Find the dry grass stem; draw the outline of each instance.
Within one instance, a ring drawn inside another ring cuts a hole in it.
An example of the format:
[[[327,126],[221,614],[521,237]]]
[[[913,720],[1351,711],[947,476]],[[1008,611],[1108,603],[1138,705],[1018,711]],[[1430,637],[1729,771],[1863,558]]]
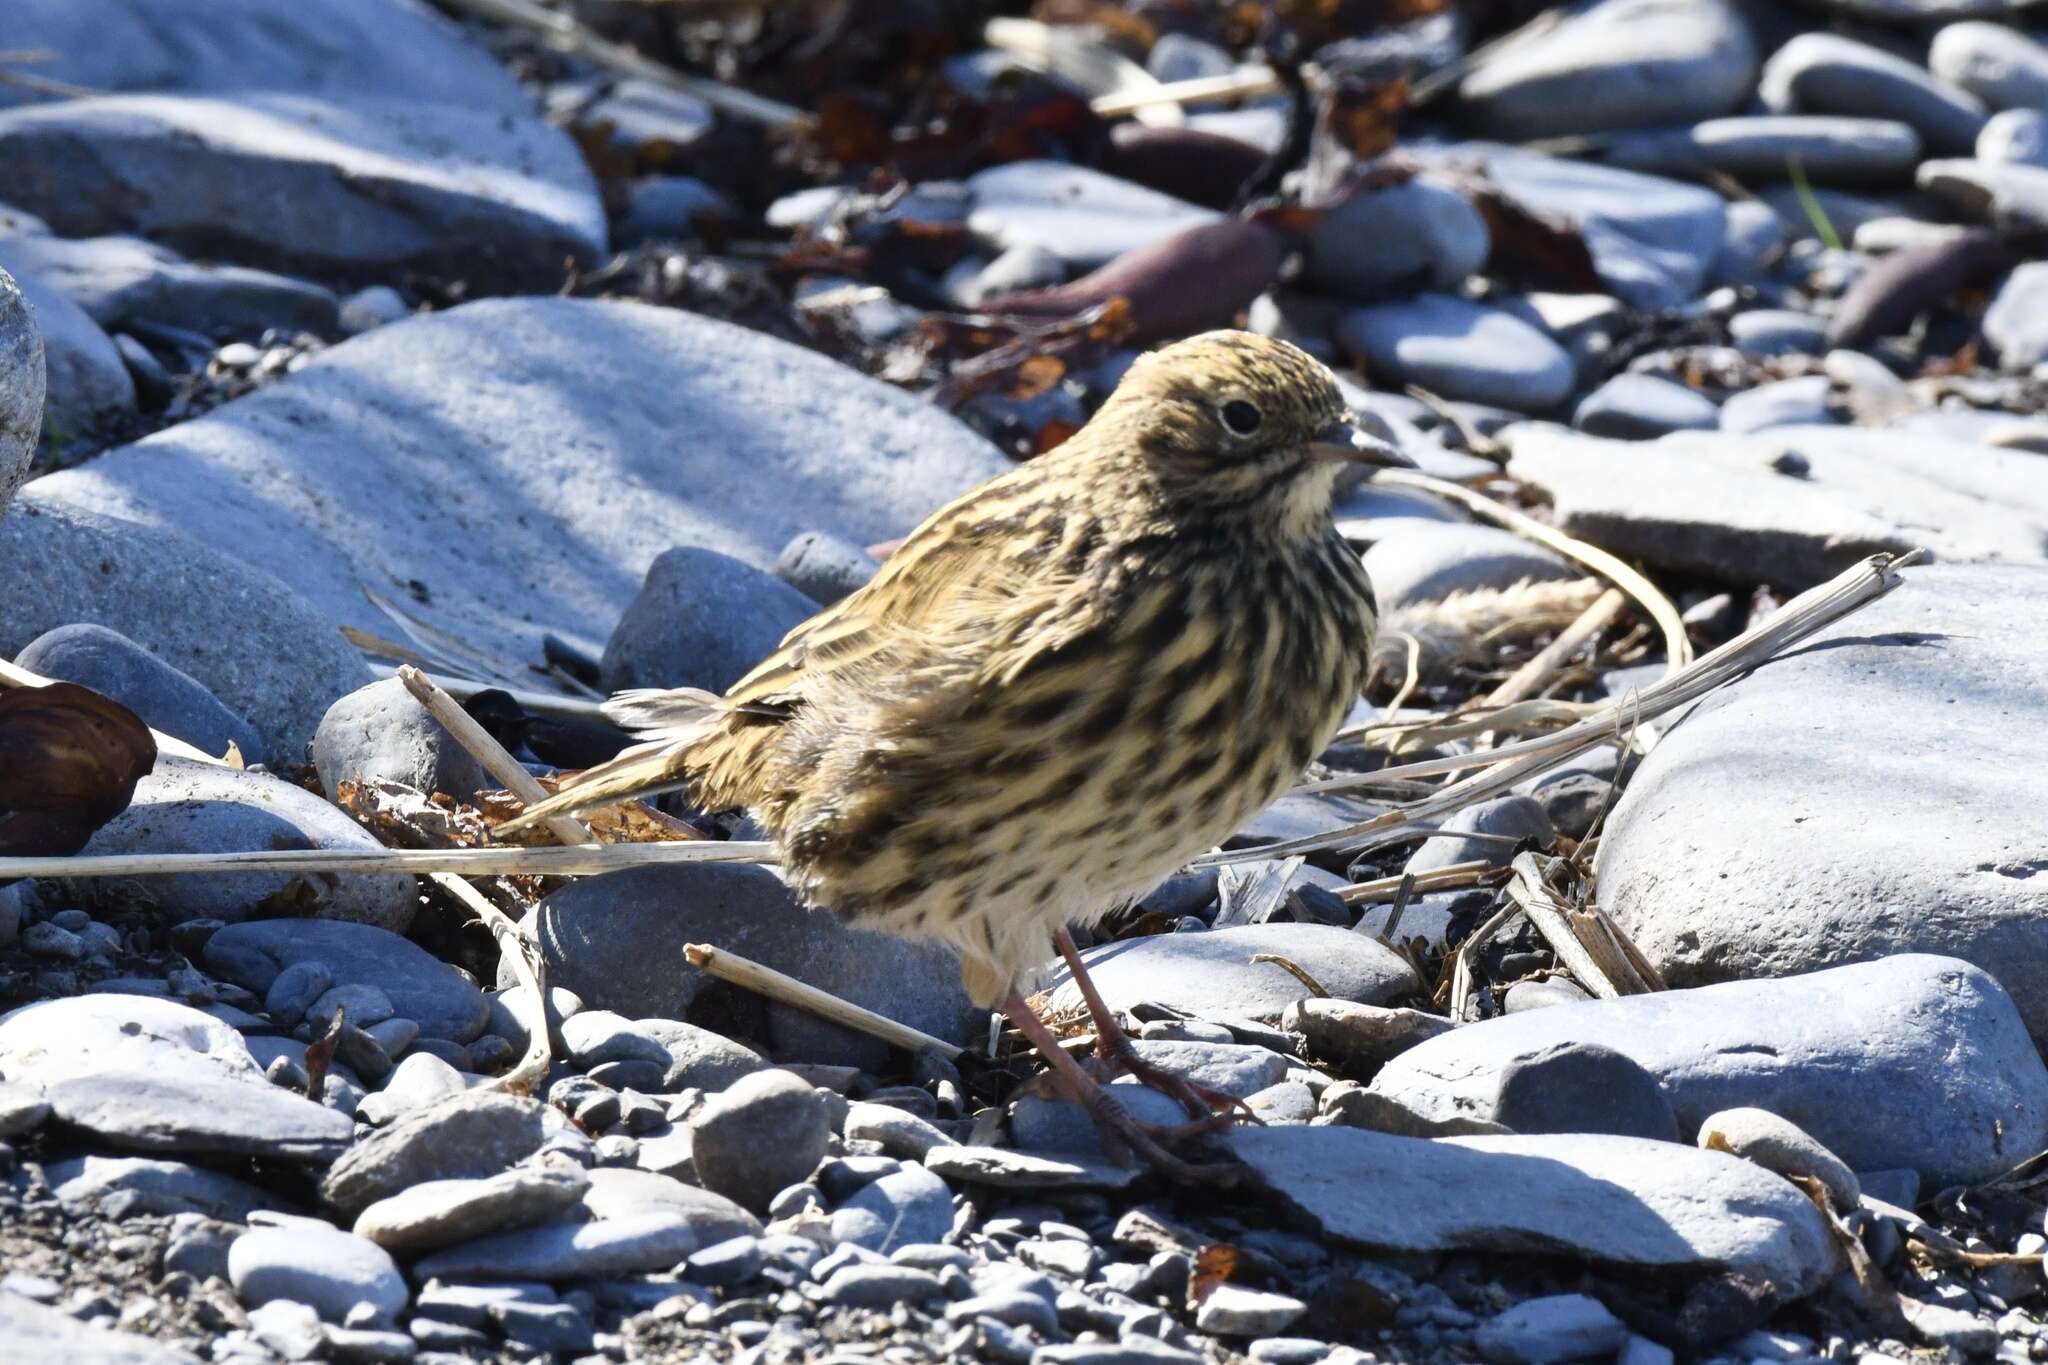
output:
[[[1116,101],[1113,107],[1133,115],[1138,122],[1154,126],[1180,126],[1186,121],[1178,100],[1156,98],[1163,84],[1142,66],[1083,30],[1047,24],[1030,18],[996,17],[987,20],[982,39],[1026,66],[1052,74],[1100,100]]]
[[[1280,78],[1269,67],[1253,66],[1220,75],[1157,83],[1148,88],[1123,90],[1091,99],[1092,112],[1104,117],[1116,117],[1160,106],[1238,99],[1271,93],[1283,89]]]
[[[594,34],[567,14],[552,11],[531,0],[444,0],[446,7],[526,30],[540,37],[556,50],[583,58],[619,74],[641,78],[696,96],[726,114],[788,132],[800,132],[809,129],[815,120],[805,111],[711,79],[686,75]]]
[[[836,996],[759,963],[707,944],[690,944],[684,951],[689,963],[712,976],[882,1040],[913,1053],[930,1047],[951,1060],[963,1055],[962,1048]]]
[[[530,1026],[528,1048],[518,1064],[510,1071],[478,1087],[521,1095],[534,1094],[545,1078],[553,1058],[546,1015],[548,997],[544,965],[534,944],[512,919],[463,879],[442,872],[431,875],[431,880],[471,912],[493,933],[503,955],[509,960],[521,985],[531,992],[540,1017]]]
[[[560,876],[595,875],[634,866],[709,863],[773,864],[779,859],[771,843],[751,841],[708,841],[538,847],[498,846],[480,848],[256,850],[247,852],[0,858],[0,877],[124,877],[235,871],[370,873]]]
[[[1540,522],[1507,505],[1458,484],[1409,470],[1378,471],[1375,482],[1389,486],[1416,488],[1454,501],[1479,515],[1586,566],[1636,599],[1659,627],[1665,640],[1668,673],[1674,674],[1693,659],[1693,651],[1679,611],[1653,583],[1616,556]]]
[[[1528,660],[1483,699],[1482,706],[1505,706],[1536,694],[1543,686],[1580,648],[1599,635],[1620,613],[1627,599],[1619,588],[1611,588],[1604,593],[1548,645]]]
[[[1533,923],[1574,979],[1596,998],[1610,999],[1634,992],[1625,988],[1626,978],[1618,981],[1580,939],[1573,926],[1571,909],[1546,882],[1544,866],[1533,853],[1522,853],[1512,861],[1513,876],[1507,889],[1511,902]]]
[[[1279,954],[1269,953],[1256,953],[1249,958],[1250,965],[1269,964],[1277,966],[1286,971],[1298,981],[1316,998],[1328,998],[1329,992],[1312,974],[1292,960]]]
[[[601,702],[527,689],[505,687],[499,683],[443,674],[437,676],[437,685],[458,700],[466,700],[482,692],[502,691],[525,710],[564,718],[606,721]],[[397,677],[397,668],[372,664],[371,670],[383,677]],[[344,633],[354,638],[354,634],[344,627]]]
[[[1357,883],[1339,889],[1336,893],[1347,905],[1373,904],[1394,901],[1406,886],[1410,894],[1416,894],[1481,885],[1496,879],[1501,870],[1485,859],[1478,859],[1416,873],[1401,873]]]
[[[548,794],[538,781],[445,691],[418,669],[407,665],[397,669],[397,679],[450,735],[521,802],[530,805],[546,799]],[[542,822],[560,843],[573,846],[591,842],[593,837],[580,821],[568,816],[557,816]]]

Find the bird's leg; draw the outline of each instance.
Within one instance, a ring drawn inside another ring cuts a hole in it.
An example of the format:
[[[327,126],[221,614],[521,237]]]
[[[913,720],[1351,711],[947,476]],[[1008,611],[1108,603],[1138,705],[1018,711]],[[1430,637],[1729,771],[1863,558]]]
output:
[[[1132,1118],[1110,1093],[1062,1047],[1056,1037],[1013,987],[1000,1004],[1003,1011],[1046,1059],[1059,1082],[1083,1108],[1108,1143],[1134,1151],[1162,1174],[1183,1183],[1229,1184],[1235,1181],[1237,1174],[1235,1167],[1189,1163],[1173,1155],[1161,1144],[1159,1131]]]
[[[1242,1100],[1187,1080],[1145,1060],[1134,1047],[1114,1011],[1109,1008],[1086,969],[1069,931],[1064,926],[1054,931],[1055,942],[1090,1013],[1096,1030],[1095,1051],[1097,1059],[1115,1074],[1128,1074],[1181,1103],[1192,1116],[1205,1122],[1238,1118],[1257,1123],[1257,1118]]]

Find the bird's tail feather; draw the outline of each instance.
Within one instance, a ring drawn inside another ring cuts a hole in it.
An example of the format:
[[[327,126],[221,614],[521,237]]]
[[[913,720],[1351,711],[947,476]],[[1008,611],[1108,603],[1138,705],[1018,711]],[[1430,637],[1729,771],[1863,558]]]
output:
[[[643,689],[620,693],[603,706],[607,718],[642,735],[642,740],[617,756],[572,778],[556,793],[493,830],[503,836],[556,816],[573,814],[626,799],[674,790],[689,785],[684,760],[689,748],[713,734],[730,708],[722,698],[698,689],[684,688],[671,690]]]

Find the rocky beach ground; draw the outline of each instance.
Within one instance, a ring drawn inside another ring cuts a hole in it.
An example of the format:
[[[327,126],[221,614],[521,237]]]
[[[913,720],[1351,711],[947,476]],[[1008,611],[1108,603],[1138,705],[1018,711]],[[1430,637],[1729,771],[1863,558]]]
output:
[[[1258,1120],[1194,1139],[1191,1156],[1239,1172],[1229,1189],[1174,1187],[1117,1153],[965,995],[952,960],[799,908],[771,867],[678,861],[583,876],[238,870],[0,881],[0,1361],[663,1362],[1112,1365],[2048,1360],[2048,416],[2048,20],[2000,0],[1599,0],[1549,12],[1523,0],[701,3],[697,0],[11,0],[0,40],[0,565],[0,681],[72,682],[126,707],[0,686],[0,858],[491,847],[507,785],[392,672],[414,663],[459,695],[490,743],[545,780],[619,748],[594,700],[624,687],[725,687],[947,498],[1071,436],[1144,347],[1225,325],[1285,336],[1322,358],[1422,471],[1349,489],[1337,509],[1383,610],[1374,681],[1300,790],[1083,940],[1096,978],[1154,1064],[1239,1099]],[[1658,682],[1869,557],[1919,553],[1885,593],[1683,707],[1654,706]],[[1607,738],[1391,844],[1315,838],[1439,791],[1455,758],[1620,713]],[[691,964],[706,943],[919,1032],[906,1047]],[[669,799],[598,833],[666,848],[756,835]],[[476,915],[476,896],[518,922],[548,996]],[[1087,1022],[1073,984],[1048,969],[1042,1004],[1078,1042]],[[1139,1119],[1178,1123],[1179,1106],[1128,1077],[1116,1089]],[[131,794],[95,795],[139,742]]]

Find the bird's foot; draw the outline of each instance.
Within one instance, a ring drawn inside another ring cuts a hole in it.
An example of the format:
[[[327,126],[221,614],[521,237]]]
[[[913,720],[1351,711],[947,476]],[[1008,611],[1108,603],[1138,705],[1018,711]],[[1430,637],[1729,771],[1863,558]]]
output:
[[[1096,1079],[1104,1081],[1127,1075],[1178,1102],[1195,1121],[1171,1131],[1195,1133],[1213,1131],[1240,1122],[1263,1126],[1263,1121],[1240,1098],[1191,1081],[1144,1058],[1119,1027],[1113,1038],[1098,1031],[1095,1056],[1087,1066]]]
[[[1076,1095],[1111,1155],[1134,1155],[1171,1180],[1184,1184],[1223,1187],[1235,1185],[1242,1171],[1234,1165],[1197,1163],[1185,1160],[1171,1152],[1170,1145],[1215,1128],[1221,1115],[1174,1127],[1163,1127],[1135,1120],[1106,1088],[1093,1082],[1085,1092]]]

